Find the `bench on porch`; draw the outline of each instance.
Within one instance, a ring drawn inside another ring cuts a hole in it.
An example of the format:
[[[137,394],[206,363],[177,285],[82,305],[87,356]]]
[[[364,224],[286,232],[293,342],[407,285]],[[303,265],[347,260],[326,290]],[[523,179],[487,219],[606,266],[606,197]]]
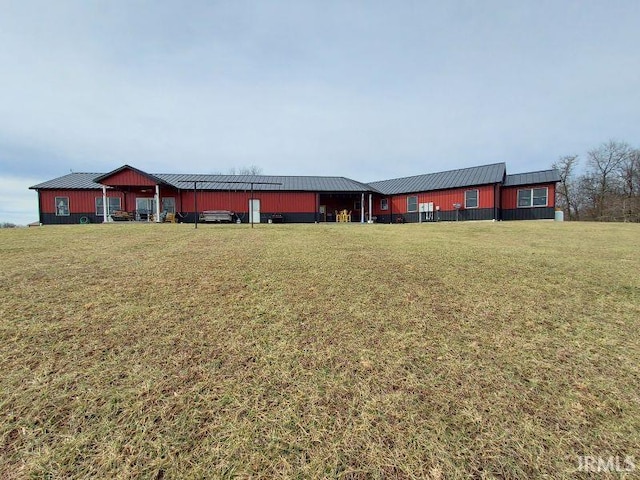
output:
[[[114,211],[111,215],[111,219],[114,221],[131,221],[135,220],[135,213],[133,212],[128,212],[120,210],[116,210],[118,211]]]

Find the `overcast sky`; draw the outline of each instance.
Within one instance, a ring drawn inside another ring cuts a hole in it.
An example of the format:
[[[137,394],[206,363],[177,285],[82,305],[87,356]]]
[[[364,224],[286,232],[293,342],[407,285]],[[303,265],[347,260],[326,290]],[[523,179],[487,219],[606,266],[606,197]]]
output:
[[[611,138],[639,145],[640,111],[640,1],[327,1],[284,1],[0,0],[0,220],[22,223],[37,220],[36,194],[27,187],[71,172],[108,172],[126,163],[151,173],[226,173],[231,168],[257,164],[265,174],[302,175],[338,175],[369,181],[504,161],[510,173],[548,168],[562,154],[581,154]]]

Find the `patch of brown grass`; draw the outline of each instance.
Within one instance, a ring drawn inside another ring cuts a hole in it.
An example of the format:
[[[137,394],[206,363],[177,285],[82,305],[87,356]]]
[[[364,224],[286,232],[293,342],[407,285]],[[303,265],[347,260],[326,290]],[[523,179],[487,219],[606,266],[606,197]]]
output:
[[[538,222],[415,225],[260,225],[252,231],[245,226],[102,225],[0,230],[2,300],[0,308],[0,474],[4,478],[43,477],[127,477],[478,478],[574,477],[580,455],[634,457],[640,465],[640,347],[637,336],[640,312],[640,226]]]

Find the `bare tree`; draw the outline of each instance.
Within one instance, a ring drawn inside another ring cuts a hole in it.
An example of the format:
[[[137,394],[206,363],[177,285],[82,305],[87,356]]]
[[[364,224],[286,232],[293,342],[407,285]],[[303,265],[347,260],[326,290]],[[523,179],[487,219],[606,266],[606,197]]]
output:
[[[625,222],[631,221],[640,222],[640,149],[632,149],[622,162],[619,168],[619,173],[621,185],[622,206],[622,215]]]
[[[235,167],[231,167],[228,172],[231,175],[259,175],[263,174],[263,170],[261,167],[254,165],[242,167],[237,168]]]
[[[616,175],[630,154],[631,150],[627,143],[610,140],[597,148],[588,152],[587,157],[587,164],[589,168],[587,174],[591,179],[592,187],[596,189],[592,192],[594,212],[596,219],[601,220],[615,220],[615,213],[611,211],[611,197],[615,197],[619,176]]]
[[[263,172],[262,168],[258,166],[255,165],[251,165],[247,167],[243,167],[239,169],[239,174],[244,175],[261,175]]]
[[[557,191],[558,197],[558,206],[564,210],[569,220],[579,220],[578,198],[577,200],[578,190],[574,174],[574,170],[578,162],[578,155],[568,155],[560,158],[552,164],[552,167],[559,172],[560,180]]]
[[[597,202],[597,190],[598,192],[597,182],[594,175],[586,172],[579,177],[576,183],[577,190],[576,195],[576,200],[579,204],[580,218],[582,220],[596,220],[597,218],[596,208]]]
[[[569,219],[584,220],[640,222],[640,149],[630,147],[627,143],[613,140],[609,140],[588,152],[585,170],[578,176],[576,172],[578,165],[578,155],[560,157],[552,166],[558,171],[561,180],[557,188],[558,206],[563,208]]]

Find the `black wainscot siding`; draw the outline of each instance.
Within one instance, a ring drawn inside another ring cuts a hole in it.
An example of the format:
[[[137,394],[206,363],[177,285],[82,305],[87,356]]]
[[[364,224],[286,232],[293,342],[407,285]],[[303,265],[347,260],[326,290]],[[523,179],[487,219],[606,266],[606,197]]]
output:
[[[552,207],[538,207],[534,208],[502,209],[501,214],[502,220],[525,220],[548,219],[554,219],[555,213],[555,209]]]

